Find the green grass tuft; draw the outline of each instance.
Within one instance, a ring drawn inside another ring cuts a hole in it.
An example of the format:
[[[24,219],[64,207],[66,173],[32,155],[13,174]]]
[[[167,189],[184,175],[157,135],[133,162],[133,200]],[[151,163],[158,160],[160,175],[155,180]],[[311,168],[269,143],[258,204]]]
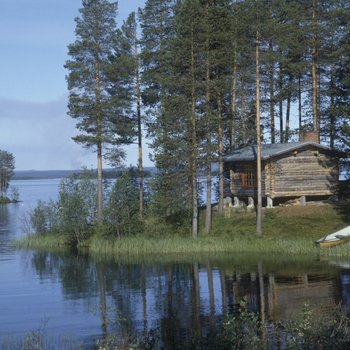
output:
[[[263,225],[263,237],[257,238],[255,231],[255,213],[237,213],[233,212],[222,215],[215,213],[213,220],[213,228],[209,235],[204,233],[203,221],[205,215],[202,215],[199,238],[194,240],[189,232],[185,234],[181,231],[170,233],[169,229],[160,235],[159,228],[155,226],[151,219],[145,224],[147,233],[127,236],[121,238],[105,235],[102,231],[95,234],[88,240],[81,243],[80,248],[88,249],[91,254],[110,256],[135,255],[204,254],[240,253],[264,254],[302,254],[316,257],[320,255],[331,256],[350,256],[350,243],[334,248],[319,248],[313,243],[324,235],[346,226],[342,216],[333,206],[325,205],[324,206],[284,207],[264,210]],[[32,235],[16,242],[16,246],[22,248],[41,248],[51,249],[58,246],[63,247],[69,245],[68,236],[63,234],[48,235]]]

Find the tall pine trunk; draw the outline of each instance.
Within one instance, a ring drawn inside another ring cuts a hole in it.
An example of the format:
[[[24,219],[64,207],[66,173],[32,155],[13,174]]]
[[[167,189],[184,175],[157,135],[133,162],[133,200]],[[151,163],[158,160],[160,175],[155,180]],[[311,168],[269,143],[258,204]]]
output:
[[[236,143],[236,136],[235,138],[236,130],[236,124],[237,96],[237,56],[237,41],[235,41],[234,44],[234,50],[233,69],[233,73],[232,82],[231,93],[232,97],[231,106],[231,113],[230,134],[230,148],[232,151],[235,147]]]
[[[279,125],[280,139],[280,143],[283,143],[284,139],[284,132],[283,113],[283,80],[282,69],[282,65],[280,62],[279,73]]]
[[[319,131],[319,121],[318,100],[318,71],[317,73],[318,65],[318,61],[317,38],[317,12],[318,0],[312,0],[312,33],[313,31],[312,40],[312,99],[313,121],[313,131]]]
[[[246,91],[245,80],[243,76],[241,79],[241,120],[242,126],[241,124],[242,136],[242,141],[243,145],[246,145],[247,141],[247,125],[246,121],[247,113],[247,100]]]
[[[223,127],[222,108],[221,91],[217,92],[218,115],[217,113],[218,127],[218,151],[219,173],[219,200],[218,207],[219,213],[223,211],[224,189],[224,176],[223,155]]]
[[[97,147],[97,163],[98,183],[97,206],[97,210],[98,220],[102,222],[103,216],[103,190],[102,167],[102,142],[103,138],[102,131],[102,118],[100,106],[100,96],[101,92],[100,83],[100,64],[98,59],[95,64],[96,73],[95,74],[95,86],[96,108],[97,108],[96,113]]]
[[[290,119],[291,101],[291,83],[289,80],[288,86],[287,97],[286,116],[285,136],[284,142],[287,143],[289,142],[290,126]]]
[[[275,144],[275,108],[274,87],[274,68],[272,55],[273,51],[273,47],[272,40],[270,40],[269,43],[270,58],[269,71],[268,73],[269,77],[269,85],[270,105],[270,127],[271,139],[271,143]]]
[[[211,168],[212,156],[211,123],[211,105],[210,107],[211,99],[211,90],[210,68],[209,47],[209,43],[207,48],[206,69],[206,119],[207,117],[206,124],[206,137],[207,145],[206,154],[207,188],[206,210],[205,229],[206,233],[210,232],[212,224],[212,209],[211,205],[212,199],[212,177]]]
[[[299,140],[300,138],[300,137],[302,129],[302,94],[301,81],[301,77],[299,74],[298,81],[298,103],[299,127]]]
[[[335,105],[335,88],[334,77],[332,72],[336,70],[335,69],[334,65],[332,65],[331,73],[330,86],[330,148],[334,148],[335,143],[336,131],[336,124]]]
[[[259,58],[260,42],[260,35],[257,29],[256,36],[256,127],[257,149],[257,200],[256,223],[256,232],[258,236],[262,236],[262,180],[261,157],[261,141],[260,118],[260,62]]]
[[[139,204],[140,218],[143,219],[144,203],[144,185],[143,162],[143,158],[142,135],[142,131],[141,108],[141,103],[140,82],[139,65],[138,44],[136,39],[135,41],[135,53],[136,75],[136,87],[137,109],[137,117],[138,139],[138,159],[139,181]],[[136,33],[135,36],[136,38]]]
[[[191,41],[191,80],[191,118],[191,151],[190,158],[191,174],[192,182],[191,186],[192,202],[192,237],[197,239],[198,235],[198,205],[197,182],[197,140],[196,105],[195,86],[196,82],[195,77],[195,64],[194,41],[194,29],[192,24]]]
[[[102,222],[103,216],[103,189],[102,168],[102,142],[98,141],[97,148],[97,163],[98,183],[98,189],[97,208],[98,220]]]

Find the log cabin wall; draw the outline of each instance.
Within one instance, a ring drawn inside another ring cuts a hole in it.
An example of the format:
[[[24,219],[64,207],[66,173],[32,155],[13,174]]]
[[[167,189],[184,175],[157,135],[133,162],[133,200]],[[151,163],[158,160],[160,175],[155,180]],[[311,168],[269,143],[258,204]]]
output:
[[[274,185],[270,195],[272,198],[277,197],[310,196],[315,196],[332,195],[335,191],[339,175],[338,160],[331,155],[316,149],[306,149],[302,150],[298,150],[275,160],[272,166]]]
[[[265,174],[263,183],[264,187],[263,196],[269,196],[271,197],[275,190],[275,169],[274,160],[270,159],[262,163],[264,164],[263,165],[264,173]]]
[[[336,190],[339,175],[338,158],[333,155],[329,152],[315,148],[309,147],[304,149],[300,149],[272,158],[262,161],[262,194],[264,197],[268,196],[272,198],[283,197],[312,196],[317,196],[332,195]],[[242,174],[251,169],[256,169],[256,162],[240,161],[230,163],[230,188],[232,195],[240,197],[256,197],[256,186],[246,187],[242,181]]]
[[[253,170],[255,179],[256,179],[256,162],[241,162],[239,163],[231,163],[230,174],[230,180],[231,178],[230,187],[231,193],[239,197],[254,197],[257,195],[256,180],[254,186],[245,186],[242,180],[242,175],[248,171]],[[266,180],[265,167],[263,162],[262,169],[262,192],[265,196],[266,184]]]

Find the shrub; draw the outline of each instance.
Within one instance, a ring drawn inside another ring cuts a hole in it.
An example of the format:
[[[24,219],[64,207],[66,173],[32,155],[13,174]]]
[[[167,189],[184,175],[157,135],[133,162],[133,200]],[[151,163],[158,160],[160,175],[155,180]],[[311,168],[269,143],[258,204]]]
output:
[[[177,175],[165,173],[160,173],[155,175],[153,179],[149,181],[150,194],[149,197],[149,205],[148,212],[157,222],[152,229],[159,234],[163,234],[165,232],[189,232],[191,225],[191,212],[189,206],[189,192],[184,182],[183,174],[178,173]]]
[[[142,231],[142,223],[139,212],[139,196],[137,179],[134,174],[131,168],[120,176],[111,189],[107,206],[105,213],[105,220],[110,229],[110,233],[119,237]]]
[[[59,189],[59,197],[57,201],[51,200],[47,202],[39,201],[37,206],[29,215],[29,227],[37,234],[50,234],[59,232],[67,234],[72,245],[75,245],[88,238],[92,231],[92,229],[97,217],[97,209],[96,198],[97,194],[96,183],[92,173],[88,171],[84,171],[81,175],[62,180]]]
[[[75,176],[62,180],[60,186],[58,204],[58,218],[60,231],[68,233],[72,244],[76,244],[88,238],[92,230],[92,226],[95,222],[97,218],[97,206],[96,199],[97,195],[96,182],[92,173],[88,171],[84,171],[79,177]]]
[[[56,202],[51,200],[48,202],[39,201],[37,206],[30,214],[30,226],[34,231],[35,233],[40,234],[44,234],[51,233],[57,230],[59,225],[58,218],[58,207]]]

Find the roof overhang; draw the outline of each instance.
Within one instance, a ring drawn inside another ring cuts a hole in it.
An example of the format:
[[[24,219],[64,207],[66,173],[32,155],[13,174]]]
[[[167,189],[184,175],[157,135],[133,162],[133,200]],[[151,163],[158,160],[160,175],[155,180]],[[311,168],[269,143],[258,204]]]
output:
[[[347,154],[338,150],[313,142],[307,141],[302,142],[297,142],[269,144],[262,144],[261,153],[261,159],[265,161],[269,159],[278,157],[291,152],[310,147],[327,152],[334,154],[337,158],[346,158]],[[223,158],[225,162],[229,162],[244,161],[242,162],[256,161],[257,157],[257,145],[251,145],[235,150],[230,153],[225,155]]]

